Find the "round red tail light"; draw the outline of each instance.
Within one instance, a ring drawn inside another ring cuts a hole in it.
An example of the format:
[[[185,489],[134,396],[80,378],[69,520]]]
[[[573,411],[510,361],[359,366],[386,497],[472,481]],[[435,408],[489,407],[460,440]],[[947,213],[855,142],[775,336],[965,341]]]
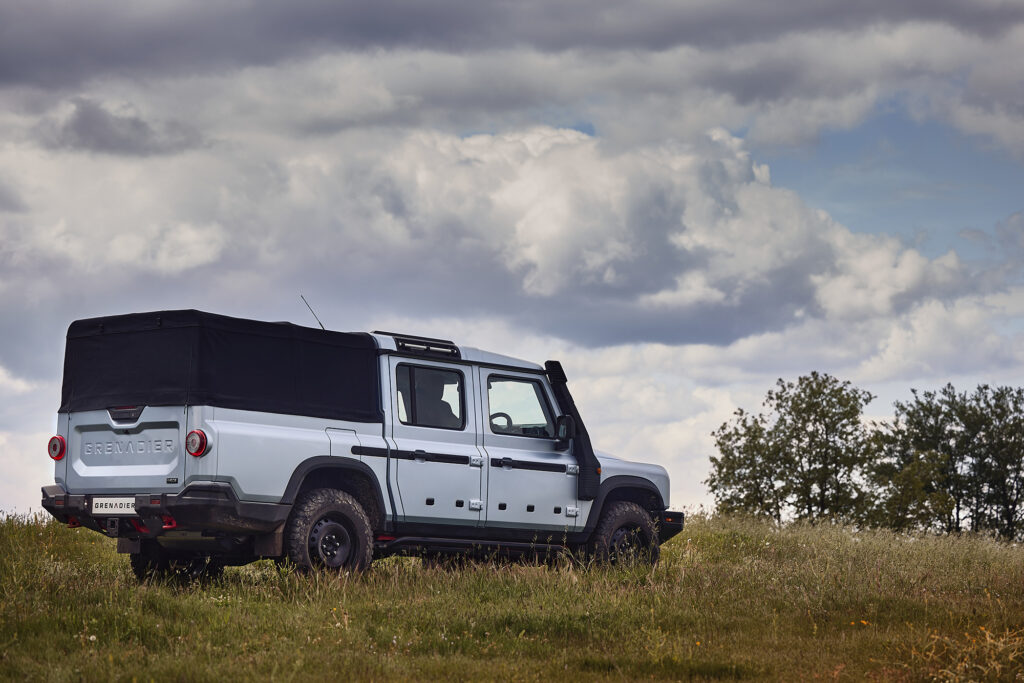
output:
[[[66,443],[64,438],[59,435],[51,437],[48,443],[48,453],[51,458],[56,461],[61,460],[64,456],[66,452]]]
[[[194,430],[188,433],[185,441],[186,451],[191,455],[195,457],[199,457],[205,454],[208,444],[207,435],[201,430]]]

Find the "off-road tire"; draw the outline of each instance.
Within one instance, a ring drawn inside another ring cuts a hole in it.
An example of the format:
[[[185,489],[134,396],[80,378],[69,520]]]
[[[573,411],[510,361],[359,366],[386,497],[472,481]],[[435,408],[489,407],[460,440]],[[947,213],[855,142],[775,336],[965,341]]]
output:
[[[299,569],[320,568],[360,572],[366,570],[372,561],[373,545],[373,530],[369,519],[361,505],[349,494],[338,490],[324,488],[305,492],[295,503],[285,531],[285,540],[288,557]]]
[[[658,561],[660,552],[655,524],[650,514],[636,503],[624,501],[613,501],[606,506],[591,539],[590,550],[595,561],[602,563],[638,562],[653,565]]]

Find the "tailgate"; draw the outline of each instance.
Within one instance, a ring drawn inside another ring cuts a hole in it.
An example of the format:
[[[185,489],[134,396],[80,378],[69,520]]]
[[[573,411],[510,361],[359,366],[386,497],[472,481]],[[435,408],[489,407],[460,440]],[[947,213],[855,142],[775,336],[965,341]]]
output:
[[[140,409],[118,409],[76,412],[70,414],[68,448],[67,491],[76,494],[130,494],[180,491],[184,480],[184,463],[185,411],[182,406],[153,406]]]

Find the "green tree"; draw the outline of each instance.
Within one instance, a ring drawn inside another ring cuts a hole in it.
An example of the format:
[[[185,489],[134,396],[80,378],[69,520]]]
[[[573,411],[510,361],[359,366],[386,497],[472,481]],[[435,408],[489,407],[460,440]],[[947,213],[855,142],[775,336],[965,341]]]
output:
[[[813,372],[792,383],[779,379],[775,389],[769,391],[763,405],[766,412],[753,416],[741,410],[712,434],[720,455],[711,458],[712,470],[706,482],[720,509],[770,516],[780,522],[785,517],[812,520],[858,517],[865,501],[861,474],[872,455],[872,442],[869,431],[862,422],[863,409],[874,397],[869,393],[826,374]]]
[[[875,425],[876,456],[870,465],[867,477],[872,482],[875,496],[864,520],[874,525],[903,530],[959,531],[966,516],[969,503],[967,472],[971,439],[957,423],[965,402],[950,384],[938,392],[912,392],[913,398],[910,402],[896,402],[894,419],[891,423]]]
[[[982,384],[971,398],[975,411],[984,418],[980,441],[983,455],[976,463],[976,475],[981,483],[980,490],[981,500],[978,506],[983,516],[980,523],[984,528],[995,531],[1006,539],[1024,538],[1024,389],[1005,387],[992,388]]]
[[[1024,389],[981,385],[971,394],[957,391],[948,384],[939,391],[919,393],[914,389],[912,401],[895,403],[895,418],[890,425],[879,426],[876,436],[878,455],[868,476],[881,493],[867,518],[873,523],[898,529],[929,529],[955,533],[963,530],[994,531],[1008,540],[1024,536]]]
[[[900,433],[880,432],[878,453],[899,453],[899,458],[884,455],[871,464],[866,476],[872,484],[874,495],[871,501],[862,508],[862,521],[874,526],[888,527],[899,531],[922,530],[948,531],[955,507],[954,497],[948,491],[949,454],[927,449],[920,450],[906,449]]]
[[[734,422],[724,424],[713,434],[720,456],[711,458],[712,470],[706,483],[714,495],[718,509],[724,513],[739,512],[770,517],[778,523],[782,521],[786,495],[782,479],[778,474],[784,469],[780,457],[781,451],[769,442],[769,426],[764,415],[753,416],[739,408],[734,414]]]

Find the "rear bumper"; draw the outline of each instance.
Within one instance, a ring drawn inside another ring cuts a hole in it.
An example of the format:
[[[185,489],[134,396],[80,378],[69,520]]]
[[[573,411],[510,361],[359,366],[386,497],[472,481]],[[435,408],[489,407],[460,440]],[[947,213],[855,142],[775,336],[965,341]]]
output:
[[[659,544],[662,544],[682,531],[684,524],[685,516],[683,512],[666,510],[659,513],[658,526]]]
[[[42,506],[59,521],[76,526],[81,525],[117,537],[155,537],[172,530],[253,535],[273,532],[285,522],[291,509],[291,505],[243,501],[238,500],[231,485],[222,481],[188,485],[181,493],[135,494],[135,515],[94,515],[91,511],[93,494],[69,494],[60,484],[42,487]]]

